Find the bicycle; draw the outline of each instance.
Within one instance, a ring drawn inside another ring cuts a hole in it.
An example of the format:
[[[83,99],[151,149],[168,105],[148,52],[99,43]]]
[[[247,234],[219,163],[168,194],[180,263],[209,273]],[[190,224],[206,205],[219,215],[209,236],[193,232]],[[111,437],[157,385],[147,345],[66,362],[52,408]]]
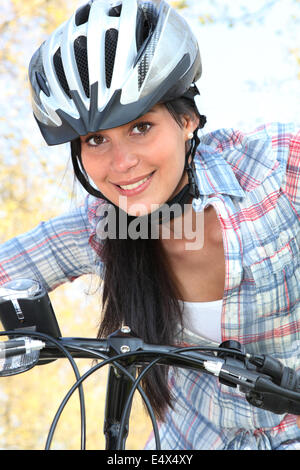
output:
[[[198,346],[182,347],[146,344],[143,340],[135,336],[128,326],[124,326],[105,339],[62,337],[48,294],[39,282],[29,279],[19,279],[9,282],[0,287],[0,320],[5,330],[0,332],[0,336],[8,336],[8,340],[0,342],[0,377],[22,373],[38,365],[43,365],[63,357],[68,359],[74,371],[76,380],[63,399],[55,415],[46,440],[45,450],[49,450],[58,421],[65,406],[72,395],[78,389],[79,394],[81,418],[81,450],[85,450],[86,440],[85,405],[82,383],[97,370],[109,364],[105,409],[104,430],[106,450],[125,450],[133,395],[138,390],[147,408],[152,423],[157,451],[160,450],[159,431],[155,416],[148,399],[140,385],[142,379],[155,364],[194,369],[200,372],[216,376],[221,383],[231,387],[238,387],[251,405],[280,414],[287,413],[300,415],[300,375],[271,356],[247,353],[242,345],[235,341],[226,341],[218,347],[202,347]],[[102,360],[80,376],[75,359],[88,358]],[[143,371],[138,372],[143,365]]]

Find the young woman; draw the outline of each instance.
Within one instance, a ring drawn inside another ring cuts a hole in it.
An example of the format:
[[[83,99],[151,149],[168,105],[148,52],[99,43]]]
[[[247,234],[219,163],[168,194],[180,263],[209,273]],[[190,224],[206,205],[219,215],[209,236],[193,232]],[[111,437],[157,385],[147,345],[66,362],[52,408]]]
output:
[[[277,124],[264,126],[249,134],[224,129],[202,137],[199,144],[198,130],[205,125],[205,117],[199,114],[193,99],[198,92],[195,83],[201,76],[201,61],[197,42],[185,21],[163,0],[125,0],[112,4],[108,1],[94,0],[78,9],[71,19],[58,28],[33,56],[29,69],[34,114],[42,134],[49,146],[71,141],[71,151],[75,174],[88,193],[85,205],[77,210],[41,224],[37,228],[2,245],[0,254],[2,282],[14,277],[35,276],[50,290],[85,273],[97,272],[103,279],[103,318],[98,335],[106,335],[126,323],[146,342],[176,344],[217,344],[227,339],[239,340],[249,351],[272,354],[293,369],[299,367],[300,296],[299,242],[299,216],[300,208],[299,175],[300,135],[293,126]],[[162,449],[277,449],[294,448],[300,444],[300,433],[295,416],[275,414],[250,406],[239,391],[218,383],[217,378],[193,372],[168,370],[158,367],[143,383],[161,422]],[[131,224],[138,222],[156,230],[154,236],[132,237]],[[168,220],[161,216],[161,207],[170,208],[175,206],[180,210]],[[177,232],[187,219],[190,223],[190,232]],[[200,231],[203,243],[193,245],[190,234],[197,239]],[[126,237],[119,234],[126,214]],[[114,221],[116,237],[106,227]],[[104,216],[103,208],[108,208],[109,218]],[[162,236],[167,225],[170,236]]]

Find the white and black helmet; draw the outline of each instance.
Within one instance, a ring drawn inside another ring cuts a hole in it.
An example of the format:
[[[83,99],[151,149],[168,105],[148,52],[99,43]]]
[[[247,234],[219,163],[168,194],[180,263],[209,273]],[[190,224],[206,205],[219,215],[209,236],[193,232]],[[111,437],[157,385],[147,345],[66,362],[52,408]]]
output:
[[[156,103],[168,101],[184,95],[193,83],[199,79],[201,74],[201,60],[197,41],[185,20],[164,0],[126,0],[115,2],[108,0],[91,0],[76,11],[72,17],[53,32],[48,40],[44,42],[32,57],[29,67],[29,77],[31,86],[33,112],[44,138],[49,146],[71,141],[90,132],[116,127],[128,123],[149,111]]]

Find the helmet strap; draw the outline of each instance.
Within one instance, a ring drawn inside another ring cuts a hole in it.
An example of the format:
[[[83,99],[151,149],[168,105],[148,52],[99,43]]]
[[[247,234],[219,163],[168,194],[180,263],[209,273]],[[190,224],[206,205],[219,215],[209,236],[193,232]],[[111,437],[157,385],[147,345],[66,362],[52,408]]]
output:
[[[200,128],[196,128],[196,129],[193,134],[194,134],[192,139],[191,140],[191,144],[189,150],[186,155],[185,162],[185,172],[186,170],[188,176],[188,180],[189,194],[194,198],[198,199],[200,196],[199,190],[197,185],[195,172],[194,167],[194,157],[198,146],[200,142],[200,140],[198,136],[198,129]],[[191,158],[191,162],[189,162],[190,156]]]

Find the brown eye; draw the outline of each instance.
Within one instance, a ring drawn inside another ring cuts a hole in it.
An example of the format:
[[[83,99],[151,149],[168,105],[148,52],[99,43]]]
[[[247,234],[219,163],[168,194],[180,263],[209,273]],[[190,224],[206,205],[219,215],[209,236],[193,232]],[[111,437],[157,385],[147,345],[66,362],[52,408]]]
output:
[[[102,144],[104,142],[104,138],[100,135],[95,135],[91,136],[86,140],[87,144],[93,147],[95,147]]]
[[[150,130],[151,126],[151,124],[147,122],[141,122],[137,124],[136,124],[133,129],[133,134],[140,134],[144,135],[145,134]]]

